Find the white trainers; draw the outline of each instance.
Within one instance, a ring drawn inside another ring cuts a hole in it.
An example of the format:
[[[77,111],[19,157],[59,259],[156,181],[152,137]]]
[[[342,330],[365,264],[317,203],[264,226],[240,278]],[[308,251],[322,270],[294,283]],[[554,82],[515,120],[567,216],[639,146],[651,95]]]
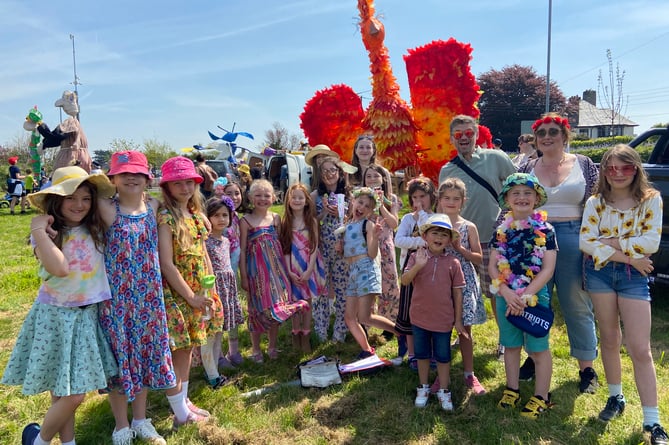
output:
[[[126,427],[118,431],[113,431],[112,436],[112,441],[113,445],[133,445],[133,440],[136,436],[135,431],[127,427]]]
[[[430,394],[430,390],[428,385],[424,385],[417,387],[417,395],[415,401],[415,406],[421,408],[426,406]]]
[[[135,432],[137,438],[139,438],[148,443],[154,445],[167,445],[165,440],[156,430],[152,423],[150,418],[146,418],[143,422],[136,426],[131,429]]]
[[[450,391],[447,392],[442,389],[440,389],[436,394],[440,404],[443,410],[448,411],[453,411],[454,408],[452,403]]]

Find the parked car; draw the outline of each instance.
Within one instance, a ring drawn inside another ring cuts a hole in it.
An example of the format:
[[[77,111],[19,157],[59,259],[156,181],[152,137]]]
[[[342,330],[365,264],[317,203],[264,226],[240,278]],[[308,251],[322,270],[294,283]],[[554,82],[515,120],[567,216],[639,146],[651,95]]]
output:
[[[283,202],[283,197],[288,187],[297,182],[304,184],[307,190],[311,191],[311,181],[312,171],[311,166],[307,165],[305,161],[305,157],[303,153],[288,152],[274,155],[268,158],[265,164],[265,173],[266,177],[273,185],[276,191],[279,201]],[[282,178],[282,170],[285,172]]]
[[[654,143],[654,147],[644,167],[654,187],[660,191],[663,201],[664,208],[662,226],[662,236],[658,252],[651,257],[653,262],[654,270],[650,277],[652,283],[664,286],[669,286],[669,126],[662,128],[653,128],[638,136],[629,143],[632,148],[643,144]]]
[[[206,160],[205,163],[211,167],[216,172],[219,177],[223,176],[224,177],[228,175],[228,174],[232,176],[232,178],[237,178],[237,172],[229,161],[225,160],[216,159],[214,160]]]

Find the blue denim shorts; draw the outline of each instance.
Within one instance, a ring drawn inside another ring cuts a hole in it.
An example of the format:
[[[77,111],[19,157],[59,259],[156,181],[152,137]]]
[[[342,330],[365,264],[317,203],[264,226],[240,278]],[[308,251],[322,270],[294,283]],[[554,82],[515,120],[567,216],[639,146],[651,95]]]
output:
[[[412,325],[415,359],[422,360],[434,358],[437,363],[449,363],[451,360],[451,335],[452,331],[446,332],[437,332],[431,331]]]
[[[587,257],[585,261],[585,288],[590,293],[616,293],[618,297],[623,298],[646,301],[651,301],[648,277],[644,276],[635,268],[627,264],[610,261],[598,271],[594,270],[594,262],[592,258]]]
[[[374,260],[368,257],[364,257],[349,265],[349,270],[348,283],[345,296],[350,297],[358,297],[370,294],[380,294],[382,290],[381,285],[381,273],[379,264]]]

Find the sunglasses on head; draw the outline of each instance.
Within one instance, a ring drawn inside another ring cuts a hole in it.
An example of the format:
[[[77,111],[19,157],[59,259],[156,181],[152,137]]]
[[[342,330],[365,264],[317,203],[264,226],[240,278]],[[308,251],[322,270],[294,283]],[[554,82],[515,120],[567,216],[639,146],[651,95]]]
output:
[[[559,135],[561,132],[561,130],[556,128],[552,128],[548,129],[548,131],[545,129],[540,129],[535,132],[535,136],[542,138],[546,137],[547,133],[549,137],[555,137]]]
[[[453,137],[457,140],[461,139],[464,136],[468,138],[472,138],[475,133],[472,129],[468,129],[463,132],[458,130],[453,133]]]
[[[619,173],[622,173],[623,176],[632,176],[636,174],[637,168],[635,165],[631,165],[627,164],[629,165],[615,166],[611,165],[606,167],[605,172],[606,176],[615,176]]]

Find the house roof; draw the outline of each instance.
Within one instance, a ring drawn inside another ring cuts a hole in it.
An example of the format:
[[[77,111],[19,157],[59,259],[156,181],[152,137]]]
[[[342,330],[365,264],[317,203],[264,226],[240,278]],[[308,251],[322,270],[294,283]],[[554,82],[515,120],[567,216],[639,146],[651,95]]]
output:
[[[586,100],[579,100],[579,108],[578,123],[577,127],[581,128],[588,127],[598,127],[611,125],[611,110],[598,108],[594,106]],[[614,125],[619,126],[636,126],[640,125],[616,113],[614,121]]]

